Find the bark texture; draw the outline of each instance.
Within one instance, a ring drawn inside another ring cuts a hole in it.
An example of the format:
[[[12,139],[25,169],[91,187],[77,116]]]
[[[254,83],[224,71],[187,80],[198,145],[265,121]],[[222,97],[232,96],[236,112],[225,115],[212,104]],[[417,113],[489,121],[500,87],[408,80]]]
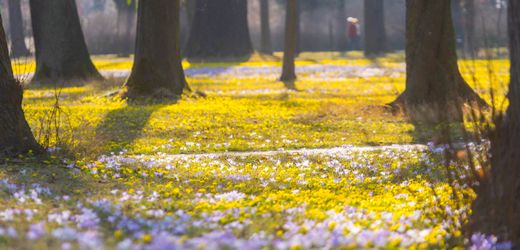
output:
[[[250,56],[253,52],[248,25],[247,10],[247,0],[196,0],[196,10],[185,53],[188,58],[227,58],[246,57]]]
[[[384,53],[386,50],[386,39],[387,41],[386,33],[385,24],[384,1],[382,0],[364,0],[365,24],[365,55],[370,57]]]
[[[271,33],[270,24],[269,1],[270,0],[260,0],[260,13],[261,35],[261,45],[260,52],[267,54],[273,54],[272,47]]]
[[[11,38],[11,56],[16,58],[19,57],[23,57],[30,56],[30,52],[26,45],[25,40],[23,16],[22,13],[20,0],[8,0],[9,16],[9,23]]]
[[[298,15],[298,0],[287,0],[286,7],[286,16],[284,50],[282,73],[280,80],[286,82],[296,81],[295,64],[295,60],[297,43]]]
[[[295,55],[298,56],[302,51],[302,43],[301,39],[302,35],[302,9],[300,4],[297,4],[296,11],[296,50]]]
[[[36,72],[32,81],[41,82],[60,82],[73,80],[77,80],[81,81],[93,79],[100,79],[101,77],[91,60],[89,55],[80,23],[75,0],[54,0],[50,1],[38,0],[30,0],[32,23],[35,46],[36,66]]]
[[[407,30],[406,59],[407,69],[406,90],[401,95],[391,106],[404,108],[412,118],[424,122],[462,121],[462,107],[465,102],[474,102],[482,106],[487,105],[471,88],[464,80],[458,68],[454,32],[451,14],[451,0],[407,0],[406,4],[407,10]]]
[[[186,11],[188,24],[190,31],[193,24],[193,22],[196,10],[196,1],[194,0],[185,0],[184,3]]]
[[[348,46],[347,35],[347,19],[345,7],[345,0],[336,0],[335,2],[336,12],[335,33],[336,33],[335,40],[335,49],[339,51],[346,51]]]
[[[140,1],[138,9],[138,16],[136,50],[132,72],[126,84],[126,91],[125,96],[131,99],[135,99],[143,97],[162,98],[173,98],[181,96],[184,89],[189,89],[187,84],[182,66],[182,60],[180,50],[180,0],[150,0],[146,1]]]
[[[21,85],[14,79],[7,44],[6,38],[2,22],[0,16],[0,156],[10,156],[31,151],[35,153],[40,153],[44,151],[38,143],[37,143],[25,118],[22,108],[23,90]]]
[[[462,11],[462,1],[464,0],[452,0],[451,5],[452,3],[452,19],[453,21],[456,38],[460,38],[463,37],[463,30]]]
[[[475,4],[475,0],[462,0],[462,21],[464,30],[463,34],[464,46],[465,54],[471,58],[475,58],[477,54],[477,49],[475,37],[475,23],[476,13]]]
[[[118,12],[117,21],[117,34],[120,39],[120,51],[119,53],[123,56],[127,56],[133,53],[133,47],[136,45],[131,41],[135,41],[132,36],[133,35],[132,31],[135,30],[135,22],[136,16],[137,0],[114,0]]]
[[[510,43],[511,75],[508,98],[510,103],[505,116],[497,119],[496,132],[491,138],[491,169],[476,189],[477,197],[472,206],[473,213],[470,222],[471,233],[478,232],[497,236],[500,241],[513,241],[516,250],[520,245],[520,129],[520,2],[516,0],[509,0],[508,19]]]

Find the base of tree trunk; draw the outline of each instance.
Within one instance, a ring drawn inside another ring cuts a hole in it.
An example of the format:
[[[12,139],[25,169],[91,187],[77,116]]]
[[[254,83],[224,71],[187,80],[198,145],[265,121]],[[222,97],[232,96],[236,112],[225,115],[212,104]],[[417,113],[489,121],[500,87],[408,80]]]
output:
[[[0,86],[3,92],[0,95],[0,106],[2,107],[0,110],[0,155],[5,156],[14,156],[21,154],[32,152],[34,154],[41,154],[46,151],[36,142],[29,126],[25,119],[24,113],[21,107],[23,92],[21,85],[13,80],[0,80]]]
[[[122,90],[119,94],[121,98],[126,99],[132,101],[146,100],[167,101],[176,101],[181,99],[183,94],[190,94],[192,89],[187,88],[180,94],[176,91],[170,89],[164,88],[160,88],[149,91],[144,92],[134,89],[126,87],[126,88]]]
[[[282,75],[279,80],[285,83],[293,83],[293,85],[296,80],[297,80],[297,76],[293,74],[284,74],[286,73],[282,74]]]
[[[451,94],[447,101],[443,103],[435,100],[442,100],[442,98],[431,97],[431,101],[422,100],[419,102],[414,98],[410,98],[408,93],[406,90],[394,101],[386,105],[391,109],[392,112],[402,112],[408,115],[413,121],[430,124],[436,124],[446,122],[463,122],[463,109],[466,104],[478,109],[487,109],[489,106],[485,100],[484,100],[465,83],[465,82],[461,82],[459,88],[459,93],[455,93]]]
[[[294,91],[298,91],[298,90],[295,84],[295,80],[291,80],[293,81],[283,81],[284,85],[286,89]]]
[[[86,68],[68,69],[58,70],[49,68],[42,64],[37,70],[31,81],[43,84],[63,83],[64,82],[83,82],[95,80],[102,80],[104,79],[100,73],[94,67],[86,66]]]

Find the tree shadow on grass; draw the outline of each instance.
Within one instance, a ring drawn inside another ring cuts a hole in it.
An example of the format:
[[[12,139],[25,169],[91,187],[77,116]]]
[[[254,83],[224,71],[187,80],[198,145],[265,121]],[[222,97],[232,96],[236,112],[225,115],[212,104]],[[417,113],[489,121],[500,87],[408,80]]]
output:
[[[433,145],[437,145],[456,144],[463,141],[468,132],[462,120],[463,115],[456,114],[446,111],[443,109],[437,109],[427,106],[411,110],[407,110],[401,106],[391,106],[391,104],[386,104],[385,109],[393,115],[401,115],[407,118],[407,122],[415,127],[408,134],[413,138],[412,143],[417,144],[422,144],[433,143]]]
[[[29,187],[35,182],[51,189],[53,196],[61,196],[66,195],[72,198],[79,196],[84,196],[91,192],[95,192],[100,189],[99,185],[114,186],[118,183],[110,183],[93,178],[87,174],[83,173],[78,169],[68,167],[62,162],[56,159],[47,160],[35,159],[24,159],[22,160],[12,160],[1,164],[0,179],[6,177],[10,182]]]
[[[464,136],[469,133],[464,126],[464,124],[455,122],[447,123],[435,124],[423,123],[415,121],[412,121],[414,128],[411,132],[411,136],[413,137],[413,143],[422,144],[433,143],[434,145],[449,144],[456,143],[464,141]]]
[[[156,104],[142,105],[131,103],[121,108],[113,110],[107,113],[103,121],[96,128],[96,133],[97,143],[101,144],[100,147],[102,151],[98,153],[118,152],[129,149],[136,140],[138,139],[153,113],[158,110],[169,104],[175,104],[176,100],[172,102]]]

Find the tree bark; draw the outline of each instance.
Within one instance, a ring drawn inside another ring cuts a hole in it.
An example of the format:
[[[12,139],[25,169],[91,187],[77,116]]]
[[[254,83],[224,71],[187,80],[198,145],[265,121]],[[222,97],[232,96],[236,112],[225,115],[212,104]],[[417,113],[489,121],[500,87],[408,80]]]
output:
[[[196,0],[196,10],[186,50],[186,56],[193,59],[212,58],[226,58],[249,57],[253,52],[248,25],[247,10],[247,0]]]
[[[347,41],[347,18],[345,8],[345,0],[336,0],[336,26],[335,30],[336,36],[335,35],[336,50],[341,51],[346,51],[348,42]]]
[[[89,54],[81,27],[75,0],[56,0],[50,1],[34,0],[30,0],[32,23],[35,46],[36,66],[36,70],[33,81],[46,83],[49,82],[59,82],[75,80],[83,81],[94,79],[102,79],[100,75],[90,59]]]
[[[491,137],[491,168],[476,190],[477,197],[472,205],[472,215],[470,221],[470,233],[482,233],[497,236],[500,241],[512,241],[517,249],[520,244],[520,155],[520,110],[520,2],[516,0],[509,0],[508,13],[508,18],[510,46],[510,61],[511,59],[509,94],[508,93],[509,105],[504,117],[498,117],[496,125],[496,131]]]
[[[452,0],[452,18],[454,26],[454,30],[456,39],[456,48],[463,48],[464,29],[463,25],[462,16],[463,13],[462,8],[462,1],[464,0]]]
[[[385,21],[384,4],[383,0],[364,0],[365,24],[365,56],[369,57],[381,54],[386,51],[386,38]]]
[[[286,7],[286,16],[284,50],[282,73],[280,80],[284,82],[292,82],[296,80],[295,65],[295,61],[297,41],[297,32],[298,24],[297,26],[298,18],[298,0],[287,0]]]
[[[475,43],[476,42],[475,37],[475,20],[476,16],[475,7],[475,0],[462,0],[462,11],[463,13],[462,17],[464,29],[464,49],[467,55],[472,58],[476,58],[475,57],[477,53],[477,49]]]
[[[22,12],[21,9],[21,4],[20,0],[8,0],[9,16],[9,22],[11,38],[11,56],[15,58],[22,57],[30,56],[30,52],[25,43],[24,25]]]
[[[193,27],[193,22],[196,10],[196,1],[194,0],[187,0],[183,2],[185,2],[185,6],[187,15],[189,29],[191,30],[192,25]]]
[[[297,4],[296,11],[296,43],[295,48],[296,46],[295,52],[295,56],[299,56],[299,55],[302,51],[301,34],[302,36],[302,17],[301,19],[302,13],[302,9],[300,4]]]
[[[14,79],[8,50],[7,41],[0,16],[0,155],[5,156],[14,156],[21,153],[26,153],[31,151],[34,153],[40,153],[44,152],[41,146],[37,143],[25,118],[22,108],[23,90],[21,84]]]
[[[271,54],[273,53],[272,48],[271,33],[270,24],[269,1],[269,0],[260,0],[260,12],[261,34],[261,45],[260,52],[267,54]]]
[[[464,80],[458,68],[454,34],[451,12],[451,0],[407,0],[407,32],[406,59],[407,69],[406,90],[401,95],[391,106],[404,108],[412,118],[425,122],[462,121],[462,107],[465,102],[473,102],[483,106],[487,105],[471,88]]]
[[[121,56],[127,56],[133,53],[133,46],[135,45],[132,41],[136,39],[132,39],[132,32],[135,27],[136,10],[137,4],[137,0],[114,0],[118,12],[117,29],[117,34],[120,39],[120,45],[121,51],[119,52]]]
[[[134,60],[134,65],[130,76],[126,84],[126,92],[124,96],[130,99],[137,99],[142,97],[163,98],[176,98],[182,95],[184,89],[189,89],[187,84],[182,66],[182,60],[180,50],[180,0],[154,0],[152,1],[140,1],[138,8],[138,18],[137,31],[136,52]]]

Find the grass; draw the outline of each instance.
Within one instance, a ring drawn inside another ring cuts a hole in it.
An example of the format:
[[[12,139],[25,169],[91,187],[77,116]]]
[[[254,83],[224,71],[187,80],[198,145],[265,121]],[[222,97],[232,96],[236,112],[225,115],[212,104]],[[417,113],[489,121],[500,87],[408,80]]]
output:
[[[188,78],[191,88],[208,93],[208,98],[202,99],[186,98],[175,104],[156,104],[132,106],[106,95],[120,88],[123,79],[113,79],[105,83],[95,83],[60,89],[60,104],[64,110],[62,135],[69,139],[68,147],[84,156],[128,150],[130,154],[177,153],[190,153],[224,151],[245,151],[333,147],[345,145],[380,145],[414,143],[425,143],[424,138],[405,117],[389,113],[385,107],[404,89],[404,73],[391,67],[374,66],[365,59],[357,59],[351,59],[312,59],[316,61],[339,65],[348,61],[356,67],[382,67],[388,71],[372,77],[360,77],[354,72],[338,79],[317,77],[312,74],[302,73],[296,84],[298,91],[287,91],[281,82],[276,81],[276,75],[245,78],[240,77],[240,72],[227,74],[223,76],[205,75]],[[491,62],[461,62],[461,67],[473,86],[479,86],[479,93],[490,101],[488,87],[488,69],[499,79],[492,82],[507,82],[507,63],[504,59]],[[30,123],[36,130],[55,102],[55,90],[51,87],[29,87],[26,92],[24,106]],[[117,58],[110,69],[120,69],[129,62]],[[398,64],[399,58],[393,55],[379,60]],[[247,66],[259,69],[266,66],[252,60]],[[322,55],[304,54],[301,63],[311,61],[311,56],[322,57]],[[505,91],[498,86],[492,86],[497,91],[496,96],[502,96]],[[94,61],[98,64],[107,63],[108,59],[102,58]],[[95,140],[96,146],[90,145]]]
[[[56,129],[49,118],[55,104],[55,95],[59,92],[59,139],[50,136],[49,147],[60,147],[67,159],[50,158],[44,161],[31,159],[10,160],[0,168],[0,248],[32,248],[47,249],[76,247],[96,249],[100,247],[129,249],[131,245],[155,249],[188,248],[275,248],[279,249],[342,248],[417,249],[463,247],[467,242],[461,232],[474,193],[465,186],[456,189],[464,195],[461,200],[455,199],[446,177],[445,168],[439,156],[424,149],[409,148],[360,151],[345,145],[357,146],[426,143],[425,137],[406,117],[388,112],[385,108],[404,88],[403,54],[397,53],[375,60],[363,59],[360,54],[303,53],[297,63],[301,67],[323,67],[316,70],[303,70],[296,84],[298,91],[288,91],[273,72],[260,73],[256,71],[280,66],[275,57],[263,58],[257,55],[244,62],[185,62],[185,68],[202,70],[200,74],[189,76],[188,81],[193,89],[207,92],[208,98],[184,98],[177,103],[152,103],[133,105],[108,95],[119,88],[124,78],[55,89],[51,86],[28,86],[25,93],[24,108],[28,120],[39,140],[43,141],[47,131]],[[488,61],[461,61],[460,66],[467,80],[489,101],[489,81],[500,101],[505,92],[502,84],[508,80],[508,62],[504,60]],[[130,58],[95,57],[94,62],[100,70],[128,70],[131,66]],[[275,155],[223,156],[169,156],[173,154],[237,151],[260,151],[279,150]],[[281,149],[343,147],[343,151],[321,153],[284,153]],[[235,66],[246,67],[248,72],[236,70]],[[204,72],[210,66],[219,71]],[[332,70],[326,68],[340,66]]]

